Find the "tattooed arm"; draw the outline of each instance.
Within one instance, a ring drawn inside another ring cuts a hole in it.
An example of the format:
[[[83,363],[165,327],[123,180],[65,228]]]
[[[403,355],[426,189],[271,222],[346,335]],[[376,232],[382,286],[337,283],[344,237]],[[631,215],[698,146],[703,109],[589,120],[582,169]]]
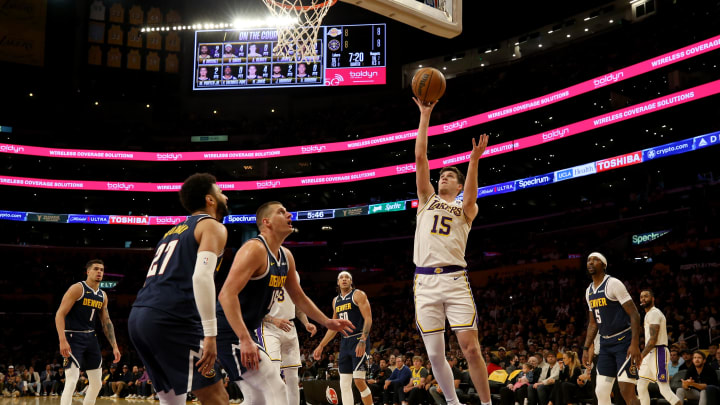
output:
[[[108,302],[107,295],[105,294],[103,307],[101,311],[100,317],[102,326],[104,333],[107,338],[113,349],[114,359],[114,363],[118,363],[120,361],[121,355],[117,344],[113,325],[110,319],[108,309]]]

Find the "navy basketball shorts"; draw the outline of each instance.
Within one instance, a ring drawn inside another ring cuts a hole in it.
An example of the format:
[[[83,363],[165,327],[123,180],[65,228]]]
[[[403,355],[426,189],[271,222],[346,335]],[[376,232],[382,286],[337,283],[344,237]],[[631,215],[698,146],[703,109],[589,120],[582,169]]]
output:
[[[63,367],[67,369],[74,365],[83,370],[93,370],[101,367],[102,359],[101,352],[96,332],[74,332],[66,331],[65,334],[71,349],[71,354],[69,358],[64,358]]]
[[[234,381],[243,380],[242,376],[250,371],[241,363],[241,358],[240,341],[234,333],[218,335],[217,345],[218,359],[224,369],[228,375],[230,381]],[[251,336],[254,342],[258,346],[259,352],[259,367],[272,367],[272,361],[262,345],[258,343],[257,337],[255,331],[251,331]]]
[[[626,355],[632,339],[632,332],[629,330],[618,335],[608,338],[601,337],[600,342],[600,351],[597,362],[597,370],[599,375],[616,378],[621,382],[627,382],[635,384],[638,378],[638,365],[633,364],[631,358]]]
[[[147,370],[156,391],[173,392],[178,395],[200,389],[214,384],[220,380],[220,368],[217,362],[214,369],[202,375],[195,364],[202,357],[202,345],[204,338],[201,325],[192,323],[186,319],[176,318],[162,311],[147,307],[133,307],[128,320],[128,330],[130,338]]]
[[[367,361],[370,350],[370,346],[369,342],[366,342],[366,350],[362,357],[356,356],[356,348],[362,335],[358,334],[351,336],[341,338],[339,357],[338,355],[338,366],[340,374],[348,374],[352,373],[354,378],[364,378],[367,370]]]

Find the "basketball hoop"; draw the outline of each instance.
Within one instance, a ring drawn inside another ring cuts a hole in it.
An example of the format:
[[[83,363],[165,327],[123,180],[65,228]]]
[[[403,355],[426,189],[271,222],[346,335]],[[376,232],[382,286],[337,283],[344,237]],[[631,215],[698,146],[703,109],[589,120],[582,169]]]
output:
[[[294,58],[298,62],[318,62],[319,58],[316,53],[318,30],[324,17],[337,0],[262,0],[270,11],[278,20],[285,19],[289,17],[297,21],[296,25],[277,26],[278,38],[277,43],[273,50],[273,54],[282,58]]]

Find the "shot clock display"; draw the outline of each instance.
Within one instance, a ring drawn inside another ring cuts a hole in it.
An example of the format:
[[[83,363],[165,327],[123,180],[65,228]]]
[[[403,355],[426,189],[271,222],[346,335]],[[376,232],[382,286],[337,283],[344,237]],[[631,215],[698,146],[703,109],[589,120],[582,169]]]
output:
[[[315,47],[316,61],[299,61],[292,57],[278,57],[272,53],[277,41],[277,31],[271,28],[246,30],[200,30],[195,32],[195,49],[193,76],[193,90],[289,87],[362,85],[386,83],[385,24],[365,25],[321,26]]]

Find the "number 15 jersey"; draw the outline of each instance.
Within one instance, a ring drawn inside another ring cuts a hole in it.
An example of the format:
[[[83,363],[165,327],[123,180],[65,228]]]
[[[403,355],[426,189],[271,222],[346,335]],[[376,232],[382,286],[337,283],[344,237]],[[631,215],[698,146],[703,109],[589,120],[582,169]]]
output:
[[[453,265],[466,267],[465,252],[469,232],[471,225],[464,213],[462,201],[454,201],[449,203],[440,198],[437,194],[433,194],[418,213],[414,243],[414,262],[417,267],[440,267]]]

